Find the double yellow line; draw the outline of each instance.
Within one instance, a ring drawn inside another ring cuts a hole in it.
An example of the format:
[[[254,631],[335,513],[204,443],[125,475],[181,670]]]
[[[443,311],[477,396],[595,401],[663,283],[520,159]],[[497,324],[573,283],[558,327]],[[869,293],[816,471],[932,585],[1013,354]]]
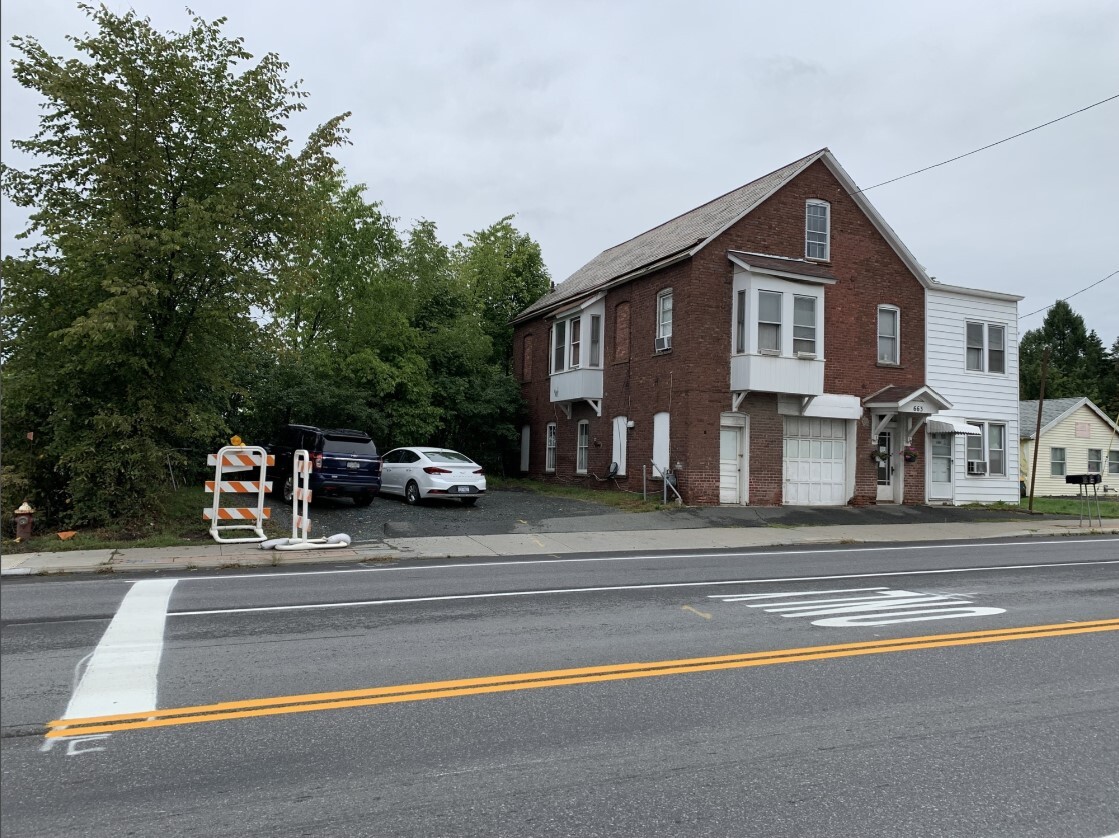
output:
[[[46,738],[64,737],[287,714],[572,685],[855,656],[1119,630],[1119,619],[1035,626],[799,648],[732,655],[588,667],[362,689],[236,701],[127,714],[50,721]]]

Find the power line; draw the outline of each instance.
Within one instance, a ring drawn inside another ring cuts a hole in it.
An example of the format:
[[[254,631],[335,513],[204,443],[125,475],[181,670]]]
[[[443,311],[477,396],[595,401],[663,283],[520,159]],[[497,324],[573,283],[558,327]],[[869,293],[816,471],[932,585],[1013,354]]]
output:
[[[1118,93],[1090,105],[1011,136],[936,164],[931,165],[915,171],[859,190],[850,194],[856,194],[901,180],[964,158],[996,146],[1048,126],[1106,103],[1119,98]]]
[[[1110,274],[1086,287],[1058,301],[1066,301],[1098,285],[1116,275],[1119,274],[1119,268]],[[1021,316],[1017,319],[1021,320],[1041,312],[1046,311],[1056,303],[1054,303],[1032,312]]]

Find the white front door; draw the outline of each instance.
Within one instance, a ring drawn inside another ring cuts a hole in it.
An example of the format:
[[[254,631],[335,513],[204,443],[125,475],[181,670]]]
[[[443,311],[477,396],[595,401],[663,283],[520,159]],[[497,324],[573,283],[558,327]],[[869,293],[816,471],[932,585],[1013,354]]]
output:
[[[720,430],[720,503],[739,505],[744,503],[746,498],[745,489],[746,478],[744,457],[745,449],[744,428],[723,426]]]
[[[929,434],[930,446],[929,477],[929,499],[946,500],[952,500],[954,496],[953,487],[953,450],[955,437],[951,434]]]
[[[893,435],[892,431],[883,431],[878,436],[877,450],[880,456],[877,468],[877,501],[886,503],[895,502],[893,486],[896,456],[894,456]]]
[[[787,505],[842,505],[846,503],[846,421],[841,419],[824,419],[797,417],[784,417],[784,467],[783,502]]]

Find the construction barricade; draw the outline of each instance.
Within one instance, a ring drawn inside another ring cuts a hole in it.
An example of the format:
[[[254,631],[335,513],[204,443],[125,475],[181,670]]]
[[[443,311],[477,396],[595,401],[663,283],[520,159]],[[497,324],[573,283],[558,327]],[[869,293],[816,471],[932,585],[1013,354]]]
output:
[[[351,540],[347,534],[337,534],[328,538],[311,539],[309,535],[311,527],[311,521],[309,515],[309,506],[312,499],[312,491],[310,487],[310,477],[313,470],[313,466],[308,450],[300,449],[294,453],[293,465],[292,520],[292,538],[267,540],[260,544],[262,549],[291,550],[322,549],[341,548],[349,545]]]
[[[214,494],[211,507],[203,511],[203,519],[210,521],[210,534],[218,543],[255,543],[265,541],[267,537],[263,530],[263,522],[270,518],[270,508],[264,506],[266,492],[271,492],[271,484],[267,479],[267,467],[274,465],[274,457],[268,454],[263,447],[236,444],[222,447],[217,454],[208,454],[208,465],[215,467],[214,479],[206,482],[206,492]],[[256,506],[221,506],[221,493],[246,494],[256,494]],[[225,475],[238,472],[258,470],[258,477],[254,480],[225,480]],[[250,530],[254,535],[234,538],[223,537],[222,533],[233,530]]]

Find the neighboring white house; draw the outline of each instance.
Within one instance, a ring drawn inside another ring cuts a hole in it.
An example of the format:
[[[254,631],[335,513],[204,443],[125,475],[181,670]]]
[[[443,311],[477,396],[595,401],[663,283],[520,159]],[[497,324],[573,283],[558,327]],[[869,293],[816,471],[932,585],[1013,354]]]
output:
[[[926,498],[929,503],[954,504],[1006,502],[1017,504],[1020,497],[1019,468],[1018,350],[1017,307],[1020,296],[937,283],[926,291],[926,380],[929,386],[951,403],[951,407],[929,418],[926,427]]]
[[[1035,496],[1078,495],[1078,486],[1066,484],[1065,476],[1093,472],[1102,474],[1103,483],[1114,489],[1119,487],[1119,427],[1086,397],[1045,400],[1042,409],[1041,443],[1038,452],[1036,481],[1034,491]],[[1027,492],[1029,488],[1029,477],[1034,455],[1034,439],[1037,432],[1038,400],[1020,402],[1021,469]]]

